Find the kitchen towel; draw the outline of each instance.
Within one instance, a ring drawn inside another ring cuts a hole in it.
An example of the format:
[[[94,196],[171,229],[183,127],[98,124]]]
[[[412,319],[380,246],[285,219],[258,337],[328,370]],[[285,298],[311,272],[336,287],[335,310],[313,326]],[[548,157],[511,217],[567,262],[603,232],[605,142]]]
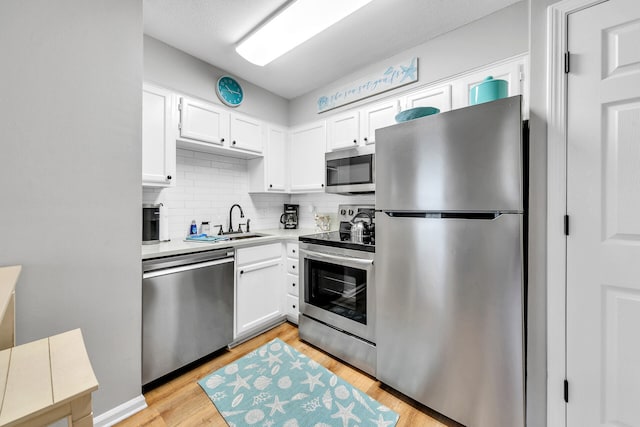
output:
[[[376,426],[392,427],[396,425],[399,415],[362,392],[303,354],[276,338],[272,341],[202,379],[198,382],[231,427],[251,425],[271,427],[281,426],[285,427]]]

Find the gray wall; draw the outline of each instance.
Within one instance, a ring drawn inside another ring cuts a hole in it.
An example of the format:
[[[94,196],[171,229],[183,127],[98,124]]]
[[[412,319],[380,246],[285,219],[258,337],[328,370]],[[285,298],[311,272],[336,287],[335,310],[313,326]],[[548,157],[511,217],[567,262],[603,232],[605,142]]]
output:
[[[222,105],[216,96],[215,85],[219,77],[229,73],[219,68],[215,67],[184,52],[174,48],[152,37],[144,35],[144,80],[178,92],[194,96]],[[288,125],[288,100],[287,100],[253,84],[249,83],[238,78],[243,88],[245,98],[242,104],[233,110],[246,114],[283,126]]]
[[[0,50],[2,57],[0,76],[0,183],[0,265],[23,264],[23,272],[17,287],[17,339],[20,344],[75,328],[81,328],[100,387],[94,395],[94,414],[100,414],[140,395],[141,266],[140,262],[142,22],[142,2],[129,0],[29,0],[3,0],[0,4]]]
[[[297,125],[323,119],[328,115],[404,91],[413,86],[422,85],[442,79],[513,56],[527,52],[528,48],[528,2],[525,0],[498,11],[488,16],[418,46],[406,50],[383,61],[372,64],[329,85],[294,99],[290,102],[290,125]],[[319,96],[329,90],[376,72],[392,63],[404,60],[413,56],[419,57],[419,79],[418,83],[381,94],[331,111],[326,114],[317,114],[316,101]]]

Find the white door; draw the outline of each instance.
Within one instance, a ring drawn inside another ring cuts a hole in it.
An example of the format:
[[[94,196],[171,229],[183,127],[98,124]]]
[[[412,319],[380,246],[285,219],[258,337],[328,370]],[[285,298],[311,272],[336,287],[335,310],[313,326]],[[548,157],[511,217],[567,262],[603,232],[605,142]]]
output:
[[[566,371],[569,387],[569,398],[567,406],[567,427],[597,426],[640,427],[640,2],[636,0],[610,0],[568,16],[568,40],[570,55],[570,70],[567,81],[568,93],[567,210],[570,220],[567,242],[567,351]]]
[[[349,111],[349,112],[327,119],[327,129],[327,151],[356,147],[359,145],[359,111]]]
[[[319,122],[307,126],[296,129],[291,132],[291,141],[289,146],[290,178],[290,188],[292,192],[305,192],[324,191],[325,176],[326,122]]]
[[[451,85],[444,85],[442,86],[423,90],[407,95],[405,103],[406,107],[405,109],[409,109],[419,107],[433,107],[437,108],[442,112],[450,111],[452,107],[452,102]]]
[[[233,113],[231,113],[230,122],[230,146],[234,148],[246,150],[258,153],[262,153],[263,149],[263,142],[264,134],[262,122],[246,116]]]
[[[174,95],[168,90],[145,84],[143,88],[142,137],[142,182],[144,186],[158,186],[167,187],[175,185],[176,153],[176,135],[174,129],[173,111]]]
[[[393,99],[365,107],[362,111],[361,116],[361,129],[360,136],[365,144],[375,144],[375,131],[380,128],[392,125],[396,123],[395,118],[399,111],[399,107],[400,101],[396,99]]]
[[[265,156],[266,180],[267,191],[281,192],[286,190],[287,164],[286,141],[286,133],[284,129],[269,127],[267,131],[267,139],[268,149]]]

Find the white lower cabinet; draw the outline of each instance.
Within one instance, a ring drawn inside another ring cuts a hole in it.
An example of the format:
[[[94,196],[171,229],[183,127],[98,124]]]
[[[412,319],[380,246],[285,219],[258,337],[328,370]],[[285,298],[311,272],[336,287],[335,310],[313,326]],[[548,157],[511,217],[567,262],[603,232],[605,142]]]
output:
[[[236,287],[235,310],[235,324],[234,339],[253,331],[257,331],[283,315],[282,304],[282,297],[283,293],[282,286],[283,281],[282,258],[282,243],[264,245],[236,249]]]
[[[299,277],[298,243],[290,242],[286,244],[286,263],[287,267],[286,280],[286,288],[285,313],[289,321],[298,324],[299,308],[299,288],[300,284]]]

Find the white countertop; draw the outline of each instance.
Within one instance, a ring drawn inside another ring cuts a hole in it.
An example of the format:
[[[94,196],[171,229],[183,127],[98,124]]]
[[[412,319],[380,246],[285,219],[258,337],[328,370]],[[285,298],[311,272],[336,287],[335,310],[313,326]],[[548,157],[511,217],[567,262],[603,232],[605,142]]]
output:
[[[235,248],[286,240],[297,241],[299,236],[319,233],[314,228],[306,229],[290,229],[288,230],[282,229],[256,230],[251,233],[264,234],[264,236],[234,241],[208,242],[186,242],[183,240],[173,240],[156,244],[146,245],[142,245],[141,253],[143,260],[167,256],[192,253],[227,247]]]

